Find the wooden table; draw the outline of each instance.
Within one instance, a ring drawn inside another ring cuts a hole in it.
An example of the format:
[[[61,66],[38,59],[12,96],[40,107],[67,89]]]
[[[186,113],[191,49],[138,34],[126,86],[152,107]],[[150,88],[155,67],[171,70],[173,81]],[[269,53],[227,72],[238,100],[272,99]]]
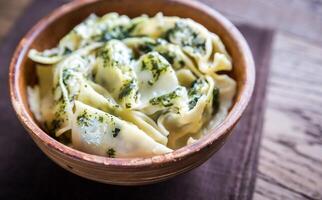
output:
[[[273,47],[270,76],[267,91],[267,103],[263,135],[261,144],[258,171],[254,199],[322,199],[322,0],[224,0],[202,0],[206,3],[219,10],[226,16],[235,22],[253,24],[260,26],[274,28],[276,32]],[[19,15],[32,0],[0,0],[0,41],[4,37]]]

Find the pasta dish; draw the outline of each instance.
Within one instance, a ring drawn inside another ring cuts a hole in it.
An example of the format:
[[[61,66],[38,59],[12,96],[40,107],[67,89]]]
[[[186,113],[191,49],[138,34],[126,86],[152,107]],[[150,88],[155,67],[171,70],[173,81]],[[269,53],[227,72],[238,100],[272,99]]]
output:
[[[37,120],[46,132],[59,141],[74,148],[87,153],[111,157],[142,157],[167,153],[184,146],[195,142],[206,134],[208,129],[215,127],[224,120],[231,106],[236,90],[236,82],[226,74],[232,69],[232,60],[220,38],[200,24],[192,20],[176,17],[164,16],[160,13],[153,17],[144,15],[131,19],[127,16],[114,13],[109,13],[101,17],[92,14],[61,39],[56,47],[42,51],[34,49],[29,51],[29,58],[36,63],[36,70],[38,82],[35,86],[28,86],[28,98],[31,110]]]

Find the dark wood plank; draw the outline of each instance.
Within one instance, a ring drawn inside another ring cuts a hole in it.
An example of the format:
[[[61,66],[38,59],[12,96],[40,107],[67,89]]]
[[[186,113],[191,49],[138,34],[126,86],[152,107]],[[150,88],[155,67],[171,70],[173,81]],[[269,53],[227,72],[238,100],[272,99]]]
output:
[[[218,0],[200,0],[217,9],[231,19],[237,22],[241,22],[255,25],[261,27],[268,27],[295,35],[315,43],[317,42],[322,46],[322,0],[249,0],[224,0],[226,1]]]
[[[299,37],[280,33],[275,38],[273,50],[275,52],[272,59],[272,69],[268,88],[268,101],[265,118],[264,132],[259,162],[259,169],[256,189],[255,194],[256,199],[322,199],[322,123],[322,81],[321,77],[322,71],[321,65],[322,61],[322,48],[318,45],[301,41]]]

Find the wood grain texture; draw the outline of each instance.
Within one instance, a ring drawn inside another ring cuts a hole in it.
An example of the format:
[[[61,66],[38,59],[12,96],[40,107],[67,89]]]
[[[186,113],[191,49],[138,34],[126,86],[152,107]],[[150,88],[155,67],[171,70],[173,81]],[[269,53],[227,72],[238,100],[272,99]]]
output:
[[[273,50],[274,52],[272,63],[272,68],[268,92],[268,104],[265,119],[264,133],[260,155],[259,163],[258,180],[255,195],[256,199],[282,199],[288,197],[288,199],[322,199],[322,88],[322,81],[321,77],[322,73],[322,48],[314,44],[302,41],[301,38],[281,33],[276,38]]]
[[[322,0],[237,0],[200,0],[222,12],[227,17],[236,22],[240,22],[252,24],[262,27],[269,27],[299,36],[306,38],[312,42],[318,42],[322,46]]]
[[[272,55],[271,74],[268,87],[266,115],[260,154],[257,180],[254,199],[322,199],[322,81],[322,36],[322,0],[316,0],[241,0],[237,1],[231,0],[222,1],[218,0],[201,0],[218,9],[235,22],[243,22],[277,29]]]

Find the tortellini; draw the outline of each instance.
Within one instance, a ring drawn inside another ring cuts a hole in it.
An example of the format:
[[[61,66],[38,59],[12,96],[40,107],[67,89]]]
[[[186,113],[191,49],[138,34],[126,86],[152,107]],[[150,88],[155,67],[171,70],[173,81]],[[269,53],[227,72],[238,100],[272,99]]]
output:
[[[36,119],[50,135],[59,141],[76,149],[92,154],[111,157],[143,157],[168,153],[174,150],[195,142],[207,133],[208,129],[216,126],[223,121],[233,103],[236,90],[236,82],[223,72],[232,70],[232,60],[219,37],[191,19],[164,16],[160,13],[153,17],[149,17],[145,15],[131,19],[127,16],[114,13],[109,13],[101,17],[92,14],[60,40],[57,47],[42,51],[32,49],[29,53],[30,59],[37,63],[36,68],[38,84],[27,89],[30,108]]]
[[[131,52],[129,48],[119,40],[114,40],[114,39],[107,42],[97,53],[96,68],[95,77],[94,81],[106,88],[108,92],[110,92],[113,98],[119,101],[122,106],[126,106],[126,108],[130,108],[136,105],[138,100],[138,82],[136,76],[133,69],[131,65]]]
[[[107,155],[111,157],[133,157],[139,155],[146,155],[146,156],[171,152],[172,150],[165,146],[155,141],[136,126],[106,112],[101,111],[78,101],[75,101],[75,111],[73,116],[72,135],[72,143],[74,147],[89,153],[100,155]]]

